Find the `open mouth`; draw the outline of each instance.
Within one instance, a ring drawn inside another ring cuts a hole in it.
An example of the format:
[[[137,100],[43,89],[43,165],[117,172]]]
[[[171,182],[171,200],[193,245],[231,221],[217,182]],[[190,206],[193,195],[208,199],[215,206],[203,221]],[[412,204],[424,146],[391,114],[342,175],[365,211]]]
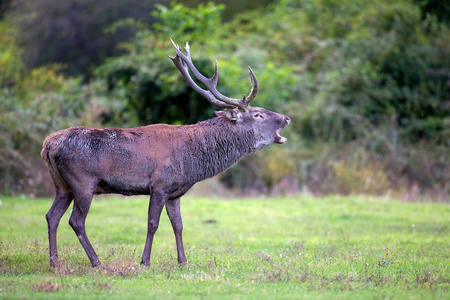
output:
[[[285,125],[276,132],[275,143],[282,144],[286,142],[287,140],[287,138],[281,136],[280,133],[281,130],[290,123],[290,118],[286,116],[285,117]]]
[[[282,129],[278,130],[276,134],[277,134],[275,138],[275,142],[279,144],[282,144],[286,142],[287,140],[287,138],[283,137],[279,134],[279,130],[280,132],[281,130]]]

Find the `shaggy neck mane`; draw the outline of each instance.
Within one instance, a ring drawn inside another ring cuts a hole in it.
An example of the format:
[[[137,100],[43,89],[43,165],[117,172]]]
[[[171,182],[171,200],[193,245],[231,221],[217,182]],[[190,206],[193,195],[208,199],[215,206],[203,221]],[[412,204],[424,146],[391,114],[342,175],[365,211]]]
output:
[[[194,175],[195,180],[198,181],[214,176],[224,171],[239,161],[245,155],[253,151],[254,143],[255,144],[253,131],[240,129],[224,116],[220,116],[215,118],[208,120],[189,126],[188,134],[186,137],[187,147],[189,150],[184,160],[190,167],[191,175]]]

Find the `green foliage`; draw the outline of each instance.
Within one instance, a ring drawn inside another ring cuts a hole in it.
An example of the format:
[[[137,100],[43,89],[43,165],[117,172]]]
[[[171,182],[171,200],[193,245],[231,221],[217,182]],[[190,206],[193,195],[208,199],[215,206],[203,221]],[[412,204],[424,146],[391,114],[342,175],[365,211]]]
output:
[[[0,187],[3,192],[10,191],[30,194],[46,194],[51,186],[43,180],[46,179],[45,169],[39,155],[43,141],[48,133],[63,128],[78,124],[85,110],[85,99],[81,98],[81,90],[80,81],[75,79],[68,80],[55,74],[50,68],[40,68],[32,71],[21,83],[29,88],[26,92],[19,86],[20,92],[4,89],[0,95],[2,102],[0,109],[0,158]]]
[[[22,62],[20,58],[21,49],[17,45],[15,39],[15,28],[11,21],[4,21],[0,23],[0,86],[10,86],[17,82],[19,78],[23,71],[24,67]]]
[[[175,73],[172,62],[166,57],[172,52],[169,37],[176,39],[181,36],[199,36],[205,26],[216,28],[220,23],[220,15],[221,7],[216,7],[211,4],[199,6],[197,10],[184,7],[174,2],[170,8],[160,5],[153,15],[157,20],[152,30],[142,30],[138,32],[135,42],[124,45],[129,54],[109,60],[97,70],[96,75],[107,80],[108,92],[123,94],[127,102],[123,107],[123,113],[136,114],[135,119],[137,124],[146,124],[159,122],[174,123],[193,123],[205,118],[207,114],[211,114],[211,108],[208,109],[194,92],[186,88],[182,78]],[[200,69],[208,61],[204,60],[197,63]],[[202,53],[197,51],[196,56]],[[181,17],[184,22],[179,22]],[[212,30],[207,34],[212,34]]]
[[[47,194],[52,185],[48,180],[45,167],[39,156],[43,140],[52,131],[79,124],[88,119],[85,115],[89,102],[88,97],[82,87],[80,78],[66,78],[60,74],[60,66],[53,65],[37,68],[27,72],[24,67],[21,58],[21,48],[16,46],[14,35],[0,34],[0,57],[5,64],[0,65],[7,71],[0,76],[0,190],[4,192],[25,193],[35,195]],[[0,23],[0,29],[7,28],[5,23]]]
[[[448,218],[450,211],[448,204],[399,202],[393,199],[356,196],[342,197],[276,199],[259,201],[240,199],[229,201],[186,198],[182,201],[184,228],[184,240],[188,264],[182,267],[177,265],[175,243],[170,222],[164,213],[155,238],[150,268],[139,265],[146,234],[148,198],[134,197],[127,200],[109,197],[93,202],[90,213],[86,221],[88,232],[103,264],[97,268],[92,268],[83,249],[68,223],[69,211],[63,216],[58,231],[58,245],[61,266],[53,271],[48,265],[47,230],[44,216],[51,204],[51,199],[33,200],[19,197],[1,198],[0,215],[0,285],[2,296],[8,299],[27,296],[34,299],[84,298],[88,299],[121,298],[165,298],[174,299],[227,298],[252,299],[271,298],[370,299],[383,297],[417,299],[446,299],[449,295],[450,273],[448,262],[450,256]]]
[[[448,145],[450,108],[447,103],[450,96],[449,75],[450,63],[448,59],[449,28],[431,15],[423,15],[419,6],[410,1],[328,1],[320,0],[302,1],[286,0],[278,3],[266,12],[257,11],[237,18],[232,25],[239,28],[238,36],[244,37],[249,42],[262,48],[270,48],[269,61],[276,61],[278,69],[285,65],[294,65],[289,77],[296,82],[294,88],[278,87],[277,92],[288,90],[290,101],[286,104],[273,97],[282,111],[289,112],[296,130],[295,135],[301,136],[311,151],[310,174],[321,168],[322,160],[338,160],[344,151],[355,151],[346,145],[362,146],[374,154],[374,164],[379,160],[391,161],[390,171],[404,176],[411,181],[416,181],[419,170],[410,172],[417,156],[412,153],[419,144],[429,143],[436,146],[435,151],[444,157],[441,161],[431,160],[425,177],[434,178],[432,183],[420,178],[422,188],[449,187],[442,179],[442,170],[448,169],[450,158],[445,149]],[[329,153],[329,148],[334,148],[333,153]],[[405,184],[399,180],[397,184]]]
[[[266,63],[269,54],[267,49],[245,45],[237,47],[231,39],[231,28],[224,28],[220,16],[224,6],[216,6],[211,3],[192,9],[173,2],[170,7],[159,5],[153,15],[157,20],[150,29],[139,31],[135,41],[124,46],[129,53],[120,57],[111,59],[97,70],[97,76],[107,78],[109,90],[125,94],[129,104],[123,110],[137,112],[137,119],[140,124],[163,122],[181,124],[197,122],[213,116],[212,112],[213,108],[184,83],[184,79],[176,72],[172,63],[166,56],[174,53],[169,37],[178,42],[191,41],[193,60],[200,72],[208,76],[212,75],[215,58],[219,58],[220,79],[219,88],[223,94],[238,98],[249,92],[250,82],[246,73],[246,66],[251,65],[258,76],[262,91],[258,97],[260,103],[268,108],[275,108],[277,103],[288,100],[296,80],[291,75],[294,67],[287,65],[277,66],[273,63]]]
[[[76,56],[95,69],[89,83],[60,75],[68,65],[48,65],[27,70],[24,66],[28,60],[37,58],[29,53],[31,48],[40,53],[49,40],[40,38],[45,30],[27,27],[32,20],[42,20],[39,24],[49,26],[59,18],[48,20],[47,7],[38,3],[49,3],[49,10],[57,14],[68,9],[72,2],[57,5],[51,0],[42,0],[32,4],[19,0],[15,18],[8,18],[0,23],[0,77],[4,134],[0,137],[5,143],[0,153],[10,153],[0,157],[3,161],[20,166],[23,155],[38,158],[38,150],[44,136],[54,130],[77,124],[96,126],[135,126],[153,123],[190,124],[213,117],[214,108],[190,88],[167,57],[175,54],[169,38],[182,45],[188,40],[191,45],[192,59],[201,73],[211,77],[217,58],[220,72],[218,88],[222,93],[238,99],[251,88],[246,66],[251,66],[257,76],[260,87],[258,96],[252,104],[289,115],[293,122],[282,132],[289,140],[284,146],[274,146],[248,158],[221,178],[228,186],[274,193],[282,191],[288,193],[308,190],[315,193],[396,193],[415,186],[421,191],[435,191],[448,198],[449,188],[448,182],[450,125],[450,72],[449,48],[450,38],[446,6],[432,1],[418,1],[282,0],[228,17],[226,23],[221,19],[226,7],[210,3],[187,7],[174,1],[168,6],[160,4],[146,17],[132,17],[127,13],[112,19],[108,7],[119,8],[124,5],[115,1],[102,8],[84,1],[67,15],[83,24],[79,29],[96,35],[100,32],[115,35],[114,45],[119,44],[123,55],[108,58],[100,65],[113,47],[100,38],[98,45],[110,49],[96,58],[82,54]],[[21,175],[3,167],[3,173],[12,185]],[[77,12],[97,8],[100,16],[95,20]],[[55,50],[49,45],[46,55],[65,52],[68,56],[62,62],[70,62],[70,52]],[[360,189],[362,182],[372,181],[380,185]],[[357,159],[360,150],[367,154],[363,163]],[[18,47],[17,36],[27,43],[24,48]],[[36,19],[20,19],[33,11]],[[72,33],[73,23],[62,27]],[[33,148],[33,155],[20,153]],[[23,146],[27,140],[33,141],[30,147]],[[73,60],[75,68],[79,68],[78,60]],[[119,38],[126,31],[127,38]],[[71,43],[57,43],[65,47]]]
[[[200,3],[195,9],[186,7],[173,1],[170,7],[167,7],[161,4],[156,5],[157,9],[152,14],[157,20],[152,26],[154,30],[160,37],[169,36],[176,40],[180,39],[195,40],[204,40],[208,37],[215,34],[221,22],[220,14],[224,7],[223,5],[216,5],[210,2],[205,5]]]
[[[448,27],[438,24],[432,17],[422,20],[419,8],[408,1],[393,2],[347,1],[285,1],[276,6],[272,16],[274,20],[283,19],[288,21],[282,24],[286,27],[273,33],[276,38],[272,45],[281,45],[272,52],[273,56],[281,56],[287,45],[278,41],[294,41],[289,47],[289,52],[295,53],[290,59],[299,63],[299,90],[304,90],[301,100],[312,101],[307,106],[308,113],[299,117],[301,134],[311,139],[330,140],[345,142],[365,137],[367,131],[385,122],[384,118],[394,118],[402,137],[416,141],[423,138],[430,138],[439,143],[446,141],[447,137],[443,135],[445,119],[450,114],[444,100],[449,97],[448,76],[446,71],[449,67],[447,58],[448,52]],[[276,28],[276,26],[268,26],[265,18],[260,18],[249,30],[262,30],[256,34],[264,34],[264,28]],[[291,22],[291,14],[284,18],[280,17],[289,7],[297,20]],[[303,52],[303,60],[297,56]],[[312,27],[315,31],[306,31]]]

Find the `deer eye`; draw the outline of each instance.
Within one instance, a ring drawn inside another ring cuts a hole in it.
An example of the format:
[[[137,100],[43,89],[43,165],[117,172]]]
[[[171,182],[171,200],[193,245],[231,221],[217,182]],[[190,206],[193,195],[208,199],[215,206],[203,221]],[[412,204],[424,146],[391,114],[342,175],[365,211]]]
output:
[[[265,118],[263,114],[257,113],[256,112],[253,116],[254,118],[258,118],[263,119]]]

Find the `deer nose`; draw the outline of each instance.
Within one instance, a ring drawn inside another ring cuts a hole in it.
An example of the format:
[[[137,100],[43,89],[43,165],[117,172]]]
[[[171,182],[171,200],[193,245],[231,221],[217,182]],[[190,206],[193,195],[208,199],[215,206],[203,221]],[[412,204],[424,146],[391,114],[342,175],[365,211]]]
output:
[[[289,124],[290,122],[290,118],[287,116],[285,116],[285,120],[286,124]]]

